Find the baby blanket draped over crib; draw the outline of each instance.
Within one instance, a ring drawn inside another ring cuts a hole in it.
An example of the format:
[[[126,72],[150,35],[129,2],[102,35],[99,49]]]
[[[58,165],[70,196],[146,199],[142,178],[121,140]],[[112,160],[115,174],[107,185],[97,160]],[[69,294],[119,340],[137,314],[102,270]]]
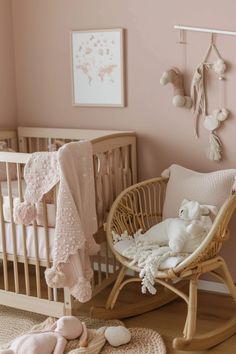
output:
[[[57,207],[55,235],[53,254],[53,266],[45,271],[45,275],[48,286],[57,288],[68,287],[72,295],[81,302],[85,302],[91,299],[92,294],[90,281],[93,275],[92,267],[91,266],[89,256],[95,254],[99,251],[99,247],[94,240],[93,235],[97,230],[97,223],[95,197],[94,177],[93,170],[92,145],[88,140],[80,140],[82,141],[69,143],[63,146],[56,152],[37,152],[32,154],[25,167],[24,175],[26,183],[25,200],[25,206],[33,205],[41,199],[54,186],[59,182],[59,188],[57,198]]]

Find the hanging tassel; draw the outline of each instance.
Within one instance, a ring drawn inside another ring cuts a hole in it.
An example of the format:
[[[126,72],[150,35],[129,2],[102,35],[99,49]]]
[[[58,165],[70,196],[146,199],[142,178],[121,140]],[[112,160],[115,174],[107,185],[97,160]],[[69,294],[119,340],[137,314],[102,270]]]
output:
[[[209,142],[210,144],[209,159],[213,161],[219,161],[221,158],[221,151],[222,151],[221,147],[222,145],[220,140],[218,136],[212,131],[211,133],[210,131]]]

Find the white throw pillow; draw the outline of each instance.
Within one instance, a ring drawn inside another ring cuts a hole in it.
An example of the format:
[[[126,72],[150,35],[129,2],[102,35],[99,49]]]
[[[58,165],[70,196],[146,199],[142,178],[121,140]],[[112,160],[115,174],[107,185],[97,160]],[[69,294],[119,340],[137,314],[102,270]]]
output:
[[[171,217],[178,217],[178,211],[181,204],[184,199],[195,200],[202,204],[215,205],[219,210],[225,200],[230,196],[232,189],[236,174],[236,169],[219,170],[214,172],[206,173],[200,173],[175,164],[172,164],[169,169],[164,171],[162,175],[166,176],[169,172],[169,179],[167,186],[165,200],[163,210],[163,219]]]

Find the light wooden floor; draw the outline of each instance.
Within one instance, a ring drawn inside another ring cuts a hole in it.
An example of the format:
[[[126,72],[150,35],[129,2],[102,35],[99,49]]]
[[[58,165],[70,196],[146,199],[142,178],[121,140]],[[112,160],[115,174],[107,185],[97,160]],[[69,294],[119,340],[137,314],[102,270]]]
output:
[[[223,343],[205,352],[186,352],[174,351],[171,344],[174,337],[181,336],[184,324],[186,313],[186,304],[180,299],[162,307],[162,308],[137,316],[126,319],[123,320],[127,327],[141,327],[150,328],[156,330],[162,335],[167,347],[167,354],[193,353],[200,354],[206,353],[211,354],[236,354],[236,334]],[[212,293],[200,292],[198,299],[199,308],[198,319],[198,333],[204,333],[204,331],[213,329],[224,322],[227,319],[236,314],[236,303],[229,296]],[[130,285],[124,288],[120,295],[118,306],[124,306],[131,303],[137,303],[138,300],[143,299],[140,289],[140,283]],[[80,311],[86,311],[92,306],[103,306],[111,289],[107,288],[89,303],[87,303],[77,310],[75,314],[79,314]],[[0,278],[0,286],[1,284],[1,276]]]
[[[212,354],[236,354],[236,335],[235,335],[223,343],[207,351],[202,352],[182,352],[173,350],[171,344],[174,337],[182,335],[186,312],[186,305],[181,299],[175,301],[156,310],[137,316],[123,320],[127,327],[140,327],[151,328],[158,331],[162,335],[167,347],[167,354],[188,353],[196,353],[201,354],[205,353]],[[199,307],[197,332],[200,333],[213,329],[219,325],[236,313],[236,304],[230,296],[212,293],[201,292],[200,291],[198,301]],[[128,290],[124,289],[120,299],[120,306],[124,305],[128,303],[137,301],[140,297],[140,284],[137,284],[137,289],[132,288]],[[101,305],[104,301],[106,299],[108,290],[106,290],[94,300],[94,305],[97,304]]]
[[[182,300],[177,300],[159,309],[145,314],[128,319],[123,322],[129,327],[148,327],[157,330],[162,335],[168,349],[168,354],[183,353],[179,351],[173,351],[171,343],[173,338],[180,335],[184,324],[186,307]],[[226,319],[232,316],[232,311],[236,312],[236,306],[230,298],[226,296],[201,292],[199,295],[199,309],[198,324],[199,332],[203,332],[206,330],[212,329],[223,322]],[[223,343],[205,352],[195,352],[193,353],[235,354],[236,352],[236,335],[235,335]]]

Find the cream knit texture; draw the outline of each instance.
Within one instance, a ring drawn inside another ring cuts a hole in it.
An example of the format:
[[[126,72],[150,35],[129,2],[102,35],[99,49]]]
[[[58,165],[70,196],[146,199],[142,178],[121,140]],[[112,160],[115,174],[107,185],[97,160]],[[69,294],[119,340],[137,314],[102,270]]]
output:
[[[230,196],[236,173],[236,169],[219,170],[214,172],[206,173],[200,173],[175,164],[172,164],[169,169],[169,180],[167,186],[165,200],[163,210],[163,219],[171,217],[177,217],[179,208],[184,199],[195,200],[202,204],[206,204],[213,205],[220,209],[226,199]]]

